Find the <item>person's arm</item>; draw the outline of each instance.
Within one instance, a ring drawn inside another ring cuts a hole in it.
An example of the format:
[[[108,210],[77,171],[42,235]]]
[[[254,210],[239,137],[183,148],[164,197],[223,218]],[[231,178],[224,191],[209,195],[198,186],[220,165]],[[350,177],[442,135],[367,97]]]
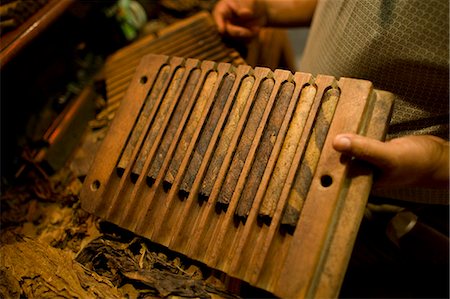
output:
[[[225,0],[221,0],[216,5],[213,11],[213,16],[217,24],[220,33],[226,33],[234,37],[248,38],[256,35],[262,27],[266,26],[279,27],[291,27],[308,25],[311,21],[316,5],[317,0]]]
[[[312,19],[316,6],[318,0],[292,0],[288,1],[272,0],[262,0],[266,8],[267,20],[267,26],[278,27],[290,27],[305,26],[309,25]]]
[[[342,134],[336,136],[333,142],[333,147],[338,151],[368,162],[375,166],[380,171],[375,181],[375,187],[380,187],[384,188],[389,187],[412,186],[438,188],[449,188],[449,142],[435,136],[427,135],[401,137],[387,142],[383,142],[354,134]]]

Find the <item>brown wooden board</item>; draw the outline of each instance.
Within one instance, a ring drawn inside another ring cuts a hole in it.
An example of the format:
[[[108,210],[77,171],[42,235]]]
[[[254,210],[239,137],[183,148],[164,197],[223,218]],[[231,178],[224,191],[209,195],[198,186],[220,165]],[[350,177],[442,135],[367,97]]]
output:
[[[320,75],[316,77],[306,73],[242,66],[151,54],[144,57],[136,71],[117,114],[86,178],[81,195],[82,207],[86,210],[169,248],[282,297],[290,298],[335,297],[338,293],[372,183],[370,169],[343,157],[332,148],[332,139],[339,133],[356,133],[383,140],[390,117],[392,98],[390,93],[374,90],[370,81]],[[289,205],[297,208],[286,230],[282,222]],[[308,186],[301,186],[305,163],[314,164],[307,172]],[[126,152],[127,163],[120,162]],[[140,166],[139,172],[133,170],[138,162]]]
[[[218,32],[212,16],[208,12],[204,11],[183,20],[178,21],[159,31],[155,34],[147,35],[112,54],[107,60],[105,66],[105,72],[107,99],[107,106],[102,112],[97,115],[98,120],[108,120],[112,119],[128,87],[139,62],[144,55],[151,54],[161,54],[180,57],[231,63],[236,66],[245,64],[244,60],[236,50],[226,45]]]

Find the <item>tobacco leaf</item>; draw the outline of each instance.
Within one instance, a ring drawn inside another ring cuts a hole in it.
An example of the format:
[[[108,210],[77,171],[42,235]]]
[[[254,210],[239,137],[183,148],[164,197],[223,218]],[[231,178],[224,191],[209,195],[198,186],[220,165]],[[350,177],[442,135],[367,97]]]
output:
[[[2,298],[7,298],[18,293],[17,282],[20,286],[21,297],[32,298],[118,298],[122,297],[119,291],[111,283],[104,279],[98,280],[92,273],[77,262],[72,260],[71,256],[67,253],[61,250],[25,237],[22,242],[5,245],[0,248],[1,264],[1,269],[2,277],[8,277],[7,281],[2,279],[2,285],[7,284],[7,286],[2,288]],[[13,290],[12,294],[3,292],[4,289],[9,290]]]
[[[210,298],[212,294],[217,294],[224,298],[239,298],[231,294],[224,286],[211,283],[203,278],[201,266],[193,265],[193,262],[186,258],[182,258],[175,253],[169,251],[145,239],[137,237],[129,238],[133,235],[123,236],[117,230],[115,235],[104,235],[92,241],[77,255],[76,260],[87,268],[107,278],[118,287],[128,284],[132,285],[141,295],[150,294],[163,297],[172,296],[179,296],[189,298]]]
[[[186,276],[174,274],[157,269],[151,269],[149,270],[142,270],[122,273],[124,276],[133,281],[137,281],[157,290],[159,295],[166,297],[170,295],[174,295],[192,298],[209,298],[211,297],[205,289],[206,285],[203,281],[191,279]]]

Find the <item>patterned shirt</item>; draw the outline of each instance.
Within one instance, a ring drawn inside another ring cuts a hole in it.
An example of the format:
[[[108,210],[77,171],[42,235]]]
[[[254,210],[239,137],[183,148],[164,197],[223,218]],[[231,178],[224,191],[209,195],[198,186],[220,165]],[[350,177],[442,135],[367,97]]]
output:
[[[371,80],[375,88],[389,91],[395,94],[394,110],[386,139],[407,135],[432,134],[449,140],[449,0],[323,0],[318,3],[300,67],[301,71],[317,74],[325,74],[337,77],[350,77]],[[448,191],[409,188],[404,190],[392,190],[380,192],[380,195],[401,199],[426,202],[448,203],[449,197]]]

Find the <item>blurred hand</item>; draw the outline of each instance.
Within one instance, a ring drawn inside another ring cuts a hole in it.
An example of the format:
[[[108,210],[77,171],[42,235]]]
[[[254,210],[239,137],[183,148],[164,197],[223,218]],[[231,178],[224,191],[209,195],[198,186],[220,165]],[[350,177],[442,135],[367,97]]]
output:
[[[375,178],[374,187],[390,187],[411,186],[441,188],[449,188],[449,142],[437,137],[429,135],[413,136],[407,136],[391,140],[387,142],[383,142],[354,134],[341,134],[336,136],[333,142],[333,147],[338,151],[343,153],[368,162],[375,166],[379,172]]]
[[[218,2],[213,11],[213,16],[217,24],[219,32],[222,34],[227,34],[233,37],[247,39],[251,38],[257,35],[262,27],[265,26],[267,22],[267,18],[263,2],[256,0],[222,0]]]

